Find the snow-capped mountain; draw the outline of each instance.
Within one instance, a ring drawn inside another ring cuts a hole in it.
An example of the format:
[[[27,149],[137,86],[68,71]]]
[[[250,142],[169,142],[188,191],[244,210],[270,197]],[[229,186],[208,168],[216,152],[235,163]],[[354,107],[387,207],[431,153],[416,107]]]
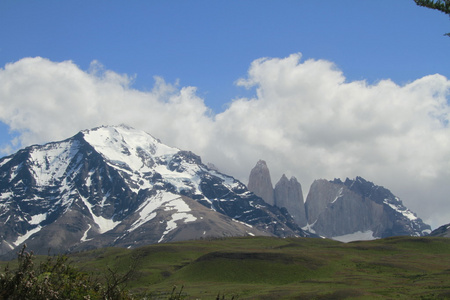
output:
[[[10,253],[25,243],[36,252],[47,254],[49,250],[54,253],[106,246],[134,247],[144,244],[209,237],[249,235],[308,236],[307,232],[300,229],[285,210],[266,204],[263,200],[247,190],[246,186],[234,178],[207,167],[197,155],[165,145],[147,133],[123,126],[106,126],[83,131],[64,141],[27,147],[10,156],[0,159],[0,256]]]

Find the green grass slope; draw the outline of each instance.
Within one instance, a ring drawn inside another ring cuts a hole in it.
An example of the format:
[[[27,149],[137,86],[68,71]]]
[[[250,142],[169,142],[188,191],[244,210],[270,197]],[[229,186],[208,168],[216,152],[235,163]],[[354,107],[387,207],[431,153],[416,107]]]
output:
[[[131,250],[114,248],[99,249],[70,255],[71,263],[84,271],[94,274],[106,273],[108,268],[124,273],[133,265],[136,269],[136,275],[127,288],[136,293],[147,293],[170,292],[175,285],[180,290],[183,285],[183,293],[187,295],[187,299],[215,299],[218,293],[230,300],[234,296],[239,299],[441,299],[450,298],[450,238],[425,238],[399,237],[370,241],[355,242],[347,244],[325,239],[295,238],[246,237],[211,240],[203,240],[153,245]]]

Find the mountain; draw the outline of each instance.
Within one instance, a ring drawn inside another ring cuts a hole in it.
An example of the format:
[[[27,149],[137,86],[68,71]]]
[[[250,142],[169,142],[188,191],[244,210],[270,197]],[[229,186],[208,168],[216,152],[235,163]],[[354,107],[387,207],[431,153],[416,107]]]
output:
[[[107,246],[134,247],[146,244],[211,237],[253,235],[290,236],[309,236],[294,221],[286,211],[268,204],[247,189],[245,185],[232,177],[209,168],[194,153],[167,146],[147,133],[125,126],[104,126],[80,132],[67,140],[28,147],[0,160],[0,255],[9,255],[26,243],[29,249],[41,254],[66,252]]]
[[[362,240],[404,235],[413,236],[423,236],[431,232],[431,227],[424,222],[402,204],[401,200],[384,187],[378,186],[360,177],[353,180],[347,178],[343,183],[339,178],[332,181],[321,179],[314,181],[310,188],[305,203],[300,183],[293,176],[289,181],[284,174],[273,190],[269,170],[265,161],[260,160],[252,170],[249,179],[249,189],[265,199],[273,193],[273,205],[282,209],[285,208],[292,216],[297,225],[320,236],[343,241]]]
[[[294,176],[289,179],[288,180],[284,173],[273,189],[269,168],[264,160],[259,160],[255,166],[251,171],[249,177],[248,189],[252,192],[259,196],[267,203],[277,207],[286,209],[293,218],[296,224],[302,227],[307,225],[306,215],[305,214],[303,195],[301,185]]]
[[[311,230],[319,235],[344,241],[359,239],[369,239],[403,235],[414,236],[424,236],[430,232],[431,228],[402,204],[401,200],[384,187],[378,186],[360,177],[352,180],[347,178],[343,183],[339,178],[332,181],[323,180],[316,180],[312,184],[305,203],[306,216]]]
[[[273,187],[269,170],[265,161],[263,160],[259,160],[256,165],[251,171],[249,177],[248,189],[263,199],[267,203],[271,205],[275,205],[274,192]]]
[[[302,189],[300,184],[294,176],[289,179],[283,174],[279,181],[275,186],[274,190],[275,206],[282,208],[283,206],[291,214],[294,220],[299,226],[303,227],[307,225],[307,221],[306,216],[304,202]]]
[[[429,235],[429,236],[442,237],[450,237],[450,223],[445,225],[444,225],[432,231]]]

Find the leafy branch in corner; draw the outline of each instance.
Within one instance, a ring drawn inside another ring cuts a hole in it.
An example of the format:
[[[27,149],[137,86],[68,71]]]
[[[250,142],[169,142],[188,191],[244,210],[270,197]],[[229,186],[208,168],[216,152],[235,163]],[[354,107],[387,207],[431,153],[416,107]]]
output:
[[[450,0],[414,0],[416,4],[420,6],[438,10],[448,15],[450,15]],[[444,34],[450,37],[450,33],[449,33]]]

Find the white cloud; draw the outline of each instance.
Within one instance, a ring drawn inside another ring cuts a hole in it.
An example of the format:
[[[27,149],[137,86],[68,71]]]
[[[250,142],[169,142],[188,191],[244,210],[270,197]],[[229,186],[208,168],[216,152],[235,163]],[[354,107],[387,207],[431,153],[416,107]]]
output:
[[[147,130],[167,142],[184,147],[191,134],[201,137],[211,121],[207,115],[208,111],[202,100],[195,95],[195,89],[191,87],[181,88],[165,83],[163,79],[156,77],[153,90],[149,92],[141,92],[131,88],[132,78],[106,70],[97,62],[92,63],[89,72],[83,71],[71,61],[57,63],[39,57],[35,58],[25,58],[15,63],[6,65],[0,72],[0,120],[10,126],[11,130],[19,132],[19,138],[22,146],[67,138],[80,130],[106,124],[117,124],[124,123]]]
[[[295,54],[283,59],[260,59],[253,62],[249,70],[247,78],[239,80],[238,84],[247,87],[256,87],[257,93],[255,99],[238,99],[231,104],[228,110],[217,116],[216,126],[227,133],[223,134],[228,138],[221,147],[225,152],[233,152],[234,145],[241,143],[250,143],[253,147],[246,145],[236,157],[235,167],[244,165],[248,169],[260,156],[267,160],[275,181],[287,170],[301,180],[305,189],[316,178],[353,177],[358,175],[391,189],[400,196],[404,196],[405,202],[414,210],[423,212],[423,216],[431,217],[438,204],[440,209],[449,207],[447,197],[433,198],[438,193],[444,195],[450,192],[449,185],[441,182],[444,177],[450,183],[450,130],[448,123],[450,116],[448,101],[450,82],[445,77],[438,75],[427,76],[400,87],[390,80],[383,80],[371,86],[363,81],[347,82],[341,71],[337,70],[331,62],[320,60],[310,60],[300,63],[300,54]],[[444,215],[450,223],[450,210]]]
[[[19,132],[20,146],[67,138],[79,130],[103,124],[126,123],[149,132],[167,144],[194,151],[226,172],[236,176],[246,182],[250,170],[259,158],[267,160],[275,184],[283,173],[296,176],[306,192],[313,180],[319,178],[331,179],[360,176],[390,189],[404,200],[405,204],[434,226],[450,221],[448,198],[450,191],[450,110],[449,105],[450,81],[441,75],[430,75],[401,86],[387,79],[371,85],[363,81],[348,82],[342,73],[331,62],[323,60],[308,60],[301,62],[301,54],[294,54],[286,58],[267,58],[254,61],[250,66],[247,77],[236,81],[239,86],[256,88],[255,98],[234,100],[224,112],[213,117],[193,87],[180,87],[176,84],[168,84],[156,77],[154,89],[146,93],[132,88],[133,77],[106,70],[95,61],[86,73],[70,61],[59,63],[40,58],[27,58],[5,66],[0,72],[0,120]]]

